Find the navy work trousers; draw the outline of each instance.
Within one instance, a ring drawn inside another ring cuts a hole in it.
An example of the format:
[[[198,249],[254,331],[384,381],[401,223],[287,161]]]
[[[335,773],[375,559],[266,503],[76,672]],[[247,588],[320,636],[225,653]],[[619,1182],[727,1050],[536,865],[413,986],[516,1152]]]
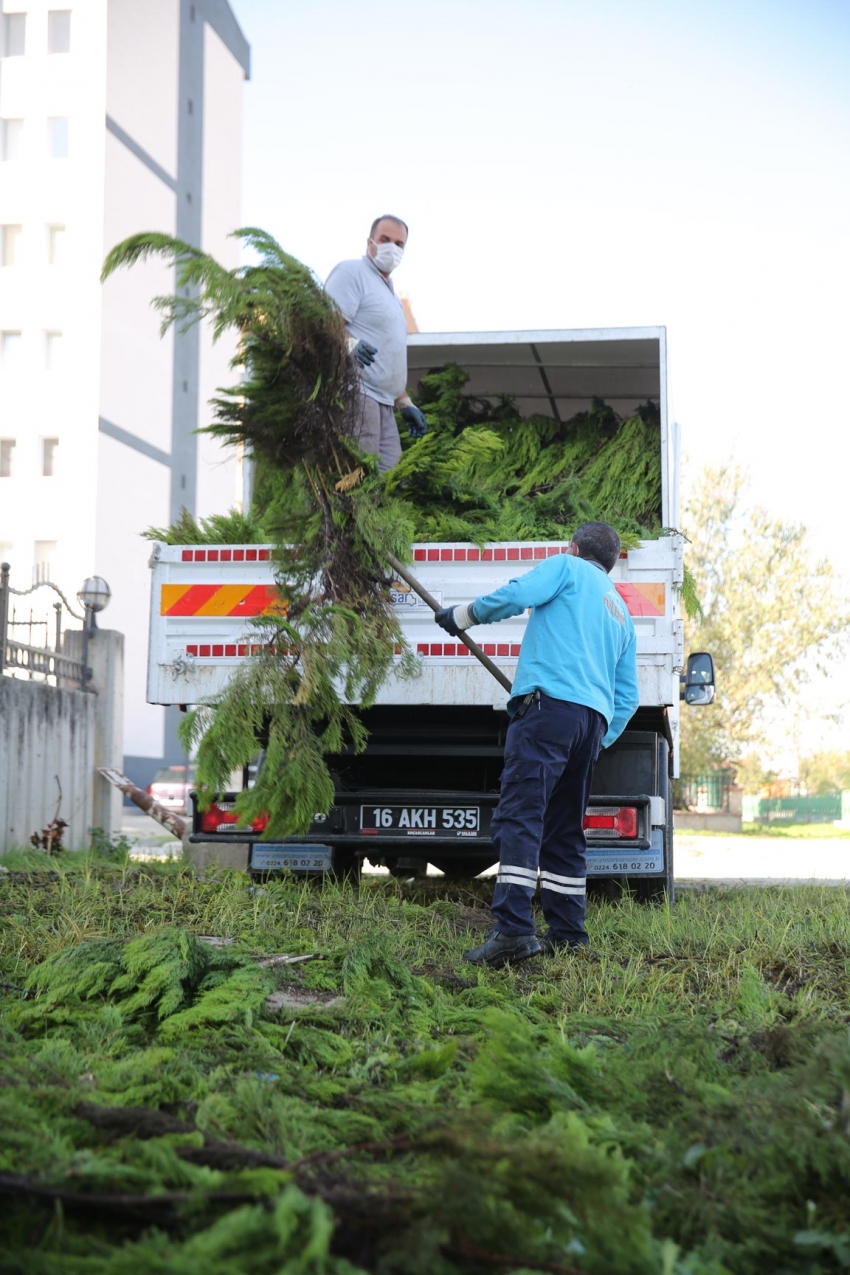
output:
[[[499,854],[499,870],[491,909],[500,932],[506,935],[533,934],[532,903],[539,871],[542,908],[554,940],[586,944],[585,916],[586,894],[586,844],[582,823],[590,791],[593,767],[607,727],[602,715],[588,707],[542,695],[509,724],[506,740],[505,762],[501,780],[501,796],[493,818],[492,837]]]

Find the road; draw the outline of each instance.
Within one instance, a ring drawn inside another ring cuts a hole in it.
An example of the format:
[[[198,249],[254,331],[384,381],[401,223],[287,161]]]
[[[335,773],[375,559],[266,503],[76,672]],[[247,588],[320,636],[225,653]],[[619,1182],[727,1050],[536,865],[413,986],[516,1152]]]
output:
[[[835,884],[850,883],[850,839],[800,839],[740,836],[696,836],[683,833],[677,835],[675,845],[675,878],[682,886],[701,882],[733,884],[776,884],[812,881]],[[124,811],[122,832],[133,845],[133,858],[163,858],[181,853],[181,844],[142,812]],[[366,871],[383,873],[387,870],[367,867]]]
[[[695,881],[758,884],[810,881],[841,884],[850,882],[850,839],[830,839],[735,836],[691,836],[683,832],[675,837],[675,881],[685,883]]]

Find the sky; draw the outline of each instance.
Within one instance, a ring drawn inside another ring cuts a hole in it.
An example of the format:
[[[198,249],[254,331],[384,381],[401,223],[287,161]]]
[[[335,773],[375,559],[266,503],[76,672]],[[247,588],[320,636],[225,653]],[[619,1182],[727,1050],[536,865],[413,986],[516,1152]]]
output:
[[[230,0],[252,50],[252,74],[244,93],[243,223],[267,230],[323,278],[338,260],[361,255],[373,217],[393,211],[411,225],[407,252],[393,280],[409,298],[421,331],[665,325],[668,336],[671,400],[686,452],[685,484],[704,466],[735,460],[749,472],[751,497],[779,517],[807,525],[813,547],[850,580],[845,541],[850,478],[850,0],[487,0],[411,0],[405,5],[362,7],[335,0],[283,5],[276,0]],[[837,672],[826,699],[850,699],[850,659]]]

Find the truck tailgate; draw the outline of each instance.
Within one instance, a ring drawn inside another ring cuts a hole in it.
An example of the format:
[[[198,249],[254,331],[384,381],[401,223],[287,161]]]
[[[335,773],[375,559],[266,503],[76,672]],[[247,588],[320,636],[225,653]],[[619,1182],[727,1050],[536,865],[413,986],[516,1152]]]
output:
[[[271,547],[254,545],[210,546],[172,546],[156,543],[151,560],[153,570],[147,699],[156,704],[195,704],[207,702],[223,690],[236,669],[260,647],[261,635],[253,621],[279,608]],[[630,551],[616,565],[611,575],[633,618],[637,635],[641,704],[670,705],[678,693],[677,674],[682,662],[682,635],[676,599],[682,576],[682,541],[680,536],[667,536]],[[411,679],[392,678],[381,690],[378,703],[505,704],[506,694],[460,642],[450,640],[434,623],[432,611],[405,585],[397,581],[391,595],[406,639],[419,658],[420,675]],[[414,545],[412,571],[439,603],[448,606],[488,593],[547,557],[566,551],[566,543],[516,542],[475,547],[467,544]],[[498,624],[476,626],[475,640],[512,679],[527,619],[524,615]]]

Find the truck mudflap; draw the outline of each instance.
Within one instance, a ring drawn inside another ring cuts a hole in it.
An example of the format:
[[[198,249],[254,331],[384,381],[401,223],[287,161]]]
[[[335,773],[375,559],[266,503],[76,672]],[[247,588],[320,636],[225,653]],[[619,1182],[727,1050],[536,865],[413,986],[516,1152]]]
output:
[[[328,815],[318,815],[307,833],[274,841],[261,840],[264,828],[236,828],[235,793],[228,793],[202,815],[193,794],[193,829],[189,843],[249,843],[249,870],[263,873],[284,870],[307,873],[329,871],[341,853],[388,864],[418,860],[446,869],[446,864],[475,865],[478,873],[497,862],[490,831],[492,816],[498,801],[498,793],[410,792],[394,789],[339,793]],[[664,829],[668,814],[665,801],[656,795],[592,795],[585,816],[588,878],[664,877],[669,871]]]

